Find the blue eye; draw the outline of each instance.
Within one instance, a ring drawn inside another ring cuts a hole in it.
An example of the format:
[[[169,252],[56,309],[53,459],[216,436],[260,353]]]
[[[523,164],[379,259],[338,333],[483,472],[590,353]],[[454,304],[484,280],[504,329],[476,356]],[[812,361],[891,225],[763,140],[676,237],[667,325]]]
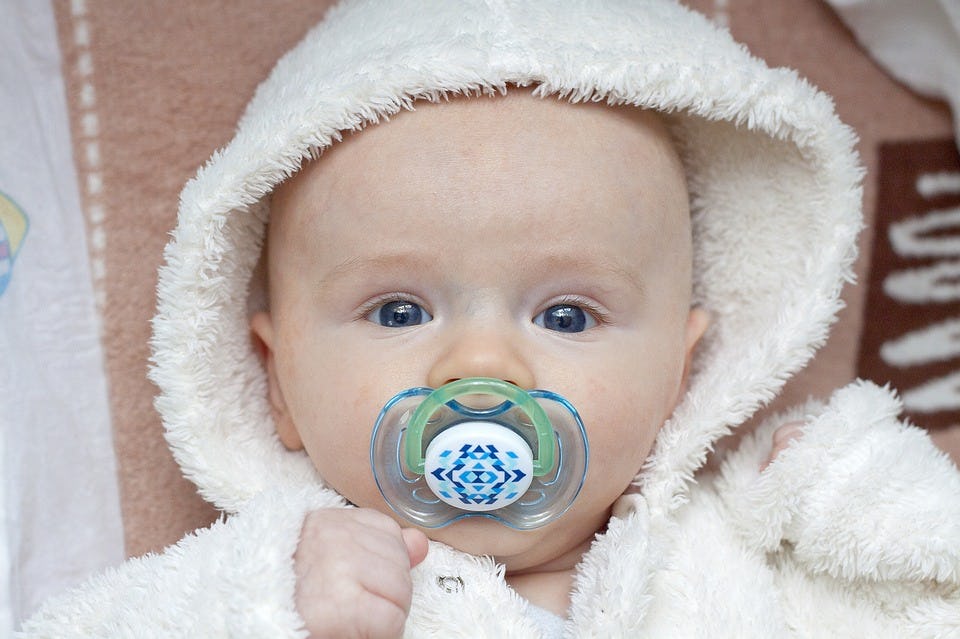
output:
[[[395,300],[383,304],[371,312],[366,318],[385,327],[395,327],[400,328],[419,325],[430,321],[433,317],[418,304],[407,300]]]
[[[581,307],[570,304],[558,304],[548,308],[533,319],[535,324],[549,330],[566,333],[579,333],[596,325],[596,319]]]

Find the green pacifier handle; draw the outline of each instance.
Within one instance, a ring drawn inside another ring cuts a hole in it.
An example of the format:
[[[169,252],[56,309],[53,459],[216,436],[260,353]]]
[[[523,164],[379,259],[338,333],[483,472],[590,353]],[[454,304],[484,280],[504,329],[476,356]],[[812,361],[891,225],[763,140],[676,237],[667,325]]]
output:
[[[553,428],[543,407],[531,396],[518,386],[498,379],[475,377],[453,381],[432,391],[414,411],[408,426],[405,447],[406,461],[409,469],[418,474],[423,474],[425,465],[422,444],[423,431],[429,419],[438,409],[459,397],[466,395],[479,394],[491,395],[501,397],[515,405],[529,417],[537,434],[538,450],[537,456],[533,461],[533,476],[541,476],[549,472],[553,467],[554,461]]]

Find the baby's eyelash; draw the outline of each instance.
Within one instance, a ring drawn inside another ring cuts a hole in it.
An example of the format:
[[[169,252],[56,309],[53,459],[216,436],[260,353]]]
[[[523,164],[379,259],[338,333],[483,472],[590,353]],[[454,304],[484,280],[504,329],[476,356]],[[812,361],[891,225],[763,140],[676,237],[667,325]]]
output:
[[[565,295],[550,303],[549,306],[565,305],[576,306],[582,308],[591,315],[598,325],[603,325],[609,323],[609,312],[597,304],[588,299],[573,295]]]
[[[386,294],[380,295],[365,302],[358,308],[354,315],[354,320],[362,320],[367,318],[371,312],[384,305],[393,302],[401,302],[408,301],[424,306],[417,296],[405,293],[397,292],[392,292]]]

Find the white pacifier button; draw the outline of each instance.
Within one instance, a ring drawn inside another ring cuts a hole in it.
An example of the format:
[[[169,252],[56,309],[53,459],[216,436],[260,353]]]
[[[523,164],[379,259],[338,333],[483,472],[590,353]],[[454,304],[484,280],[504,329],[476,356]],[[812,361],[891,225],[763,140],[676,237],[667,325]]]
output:
[[[532,451],[523,438],[508,427],[490,421],[471,421],[457,424],[442,431],[428,444],[424,460],[424,476],[429,487],[440,500],[462,510],[478,512],[494,510],[507,506],[521,497],[527,490],[533,478]]]

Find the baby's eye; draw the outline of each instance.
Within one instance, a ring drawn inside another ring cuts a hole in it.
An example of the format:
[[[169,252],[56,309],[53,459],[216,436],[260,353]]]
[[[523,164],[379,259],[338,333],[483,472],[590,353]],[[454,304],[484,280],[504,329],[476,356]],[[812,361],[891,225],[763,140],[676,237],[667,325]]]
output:
[[[386,327],[404,327],[420,325],[432,320],[432,316],[417,303],[407,300],[393,300],[385,303],[372,310],[365,318]]]
[[[557,304],[548,308],[534,317],[534,323],[549,330],[567,333],[578,333],[597,325],[596,319],[591,314],[580,307],[572,304]]]

